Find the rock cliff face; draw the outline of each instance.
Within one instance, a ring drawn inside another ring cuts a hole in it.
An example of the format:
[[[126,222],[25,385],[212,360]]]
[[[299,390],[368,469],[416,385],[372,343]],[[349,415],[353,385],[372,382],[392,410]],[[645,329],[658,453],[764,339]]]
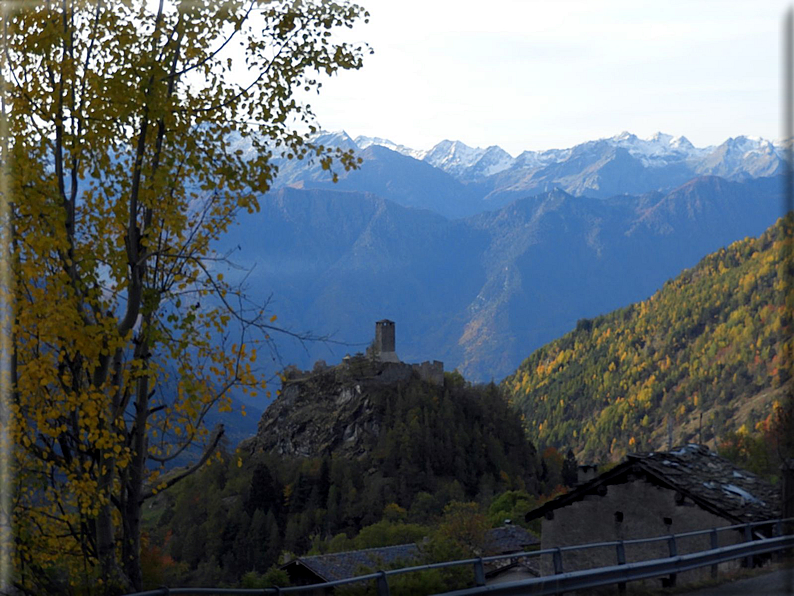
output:
[[[312,457],[335,454],[355,458],[364,456],[372,450],[380,433],[383,414],[377,394],[386,391],[392,391],[420,376],[409,364],[372,361],[363,357],[354,357],[337,366],[307,373],[294,370],[284,382],[280,396],[264,412],[255,437],[241,444],[241,448],[255,452],[270,452],[285,456]]]

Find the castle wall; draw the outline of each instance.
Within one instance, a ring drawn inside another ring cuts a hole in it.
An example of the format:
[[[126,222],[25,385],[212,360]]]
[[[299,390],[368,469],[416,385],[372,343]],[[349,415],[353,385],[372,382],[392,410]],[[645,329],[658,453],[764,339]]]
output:
[[[399,358],[396,353],[397,352],[391,351],[377,352],[377,359],[382,362],[397,363],[401,362]]]
[[[428,361],[423,362],[420,364],[411,364],[413,370],[417,372],[421,380],[437,385],[442,386],[444,382],[444,373],[443,362],[435,360],[432,363]]]

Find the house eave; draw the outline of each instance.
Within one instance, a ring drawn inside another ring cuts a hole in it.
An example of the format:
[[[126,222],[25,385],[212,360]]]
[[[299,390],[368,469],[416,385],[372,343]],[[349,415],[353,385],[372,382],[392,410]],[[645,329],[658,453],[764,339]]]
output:
[[[747,521],[736,516],[716,506],[712,503],[671,482],[651,467],[644,464],[641,458],[634,457],[630,455],[627,460],[614,468],[589,481],[527,513],[525,519],[528,522],[546,515],[547,513],[582,500],[589,495],[598,494],[598,488],[620,483],[616,481],[622,476],[633,472],[642,474],[653,483],[679,493],[702,509],[729,521],[733,524],[741,524]]]
[[[296,558],[280,566],[280,569],[285,571],[291,566],[296,566],[300,565],[302,566],[320,579],[320,583],[333,581],[333,579],[325,576],[319,572],[300,558]]]

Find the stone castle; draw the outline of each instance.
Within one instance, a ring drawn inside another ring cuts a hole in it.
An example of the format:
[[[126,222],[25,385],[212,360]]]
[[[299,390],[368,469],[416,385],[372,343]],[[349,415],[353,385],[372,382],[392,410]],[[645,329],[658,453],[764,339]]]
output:
[[[281,393],[265,411],[259,423],[256,436],[240,444],[240,448],[250,452],[271,452],[287,456],[316,457],[337,453],[350,458],[364,457],[375,449],[384,419],[378,405],[383,395],[395,395],[400,386],[414,382],[419,379],[436,387],[425,387],[428,394],[437,395],[438,387],[444,387],[444,367],[441,361],[428,361],[416,364],[402,362],[397,355],[395,325],[393,321],[381,320],[376,323],[375,339],[365,353],[346,355],[339,365],[329,366],[319,359],[310,371],[303,371],[293,365],[286,367],[282,375]]]
[[[373,354],[382,362],[390,362],[399,363],[400,361],[395,350],[395,322],[386,319],[376,322],[375,339],[372,349]]]
[[[431,362],[427,361],[417,364],[411,364],[403,363],[396,354],[396,340],[395,323],[387,319],[376,321],[375,340],[370,350],[372,357],[382,362],[398,364],[410,368],[417,373],[422,380],[437,385],[443,385],[444,379],[444,371],[443,362],[435,360]]]
[[[423,381],[440,386],[444,385],[444,363],[436,360],[410,364],[401,361],[396,352],[396,340],[395,323],[387,319],[376,321],[375,339],[368,349],[366,356],[359,353],[353,357],[348,354],[342,360],[340,366],[342,370],[353,370],[355,362],[366,361],[377,366],[379,370],[378,375],[383,381],[394,382],[408,380],[415,373]],[[303,371],[293,364],[284,369],[284,381],[293,381],[305,379],[332,369],[322,360],[318,360],[311,371]]]

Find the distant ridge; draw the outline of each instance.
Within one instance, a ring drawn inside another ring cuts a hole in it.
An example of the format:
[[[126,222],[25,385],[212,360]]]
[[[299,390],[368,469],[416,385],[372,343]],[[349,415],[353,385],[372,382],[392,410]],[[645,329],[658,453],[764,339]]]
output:
[[[360,170],[340,173],[341,181],[335,188],[375,193],[404,205],[430,209],[449,217],[456,218],[496,209],[518,198],[559,188],[575,196],[603,198],[624,194],[641,194],[653,191],[666,192],[699,175],[717,175],[733,182],[782,174],[782,145],[761,138],[744,136],[730,138],[718,146],[696,147],[684,136],[674,136],[659,132],[644,140],[628,132],[579,144],[569,148],[523,152],[515,158],[500,147],[474,148],[455,140],[443,140],[428,150],[416,150],[383,138],[359,136],[354,139],[342,131],[318,133],[313,140],[323,145],[355,150],[364,161]],[[304,188],[332,188],[329,176],[318,164],[305,161],[285,161],[281,163],[276,186],[292,185]],[[434,176],[420,164],[447,177]]]

